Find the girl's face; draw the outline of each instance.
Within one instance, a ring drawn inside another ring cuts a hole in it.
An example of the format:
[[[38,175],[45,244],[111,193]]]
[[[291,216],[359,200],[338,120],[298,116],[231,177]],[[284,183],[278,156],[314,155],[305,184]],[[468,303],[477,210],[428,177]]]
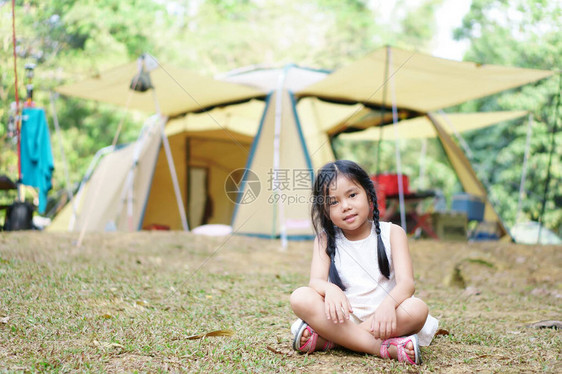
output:
[[[345,236],[350,240],[358,240],[366,238],[370,233],[371,229],[371,225],[369,221],[371,211],[370,204],[366,191],[358,184],[343,175],[338,175],[329,186],[327,195],[329,207],[329,216],[332,222],[341,229]]]

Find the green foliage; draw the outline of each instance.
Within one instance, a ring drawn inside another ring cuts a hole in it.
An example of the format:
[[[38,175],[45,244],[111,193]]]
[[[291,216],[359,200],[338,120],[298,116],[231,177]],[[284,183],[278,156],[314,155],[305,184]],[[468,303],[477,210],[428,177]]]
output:
[[[560,146],[560,113],[555,113],[555,105],[560,96],[559,75],[528,86],[463,105],[460,109],[481,110],[513,110],[528,109],[534,116],[527,173],[522,203],[522,215],[517,218],[518,196],[522,172],[527,130],[525,121],[506,123],[473,132],[465,137],[473,149],[475,168],[479,176],[490,188],[492,197],[496,202],[495,207],[509,226],[519,220],[541,220],[545,225],[559,233],[562,229],[562,183],[562,166],[561,153],[557,150]],[[559,37],[559,26],[562,22],[562,4],[555,2],[526,0],[506,1],[475,0],[463,21],[463,26],[455,31],[456,38],[470,40],[471,46],[464,59],[478,62],[530,68],[555,70],[559,69],[562,52],[562,41]],[[553,135],[558,139],[554,146],[554,155],[551,168],[551,177],[544,216],[540,217],[546,180],[549,154],[552,148],[551,142]]]
[[[69,165],[70,183],[75,184],[80,181],[92,157],[98,149],[111,144],[119,123],[123,123],[120,143],[135,140],[142,122],[120,109],[81,100],[61,98],[55,102],[61,129],[60,137],[55,133],[50,102],[51,90],[70,81],[74,81],[116,64],[132,60],[145,51],[155,50],[158,40],[158,30],[163,26],[160,15],[166,15],[164,7],[151,0],[55,1],[32,1],[18,2],[16,7],[17,67],[20,104],[25,98],[25,64],[35,64],[34,91],[33,98],[37,105],[46,109],[50,126],[55,166],[53,195],[65,187],[64,168],[60,149],[64,149]],[[2,41],[0,52],[0,132],[2,147],[0,159],[0,171],[17,180],[17,148],[6,130],[10,113],[8,109],[15,100],[15,85],[12,34],[12,10],[10,5],[3,3],[0,12],[0,33],[6,36]]]
[[[423,45],[423,43],[431,39],[436,30],[435,29],[435,23],[429,23],[427,22],[433,18],[437,6],[441,4],[442,0],[433,0],[421,3],[421,5],[413,11],[407,14],[404,20],[402,33],[405,37],[405,44],[410,45]]]

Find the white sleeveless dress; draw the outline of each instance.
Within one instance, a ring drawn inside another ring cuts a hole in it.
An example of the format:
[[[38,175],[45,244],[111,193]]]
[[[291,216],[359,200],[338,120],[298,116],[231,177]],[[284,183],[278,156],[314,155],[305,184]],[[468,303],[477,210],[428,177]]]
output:
[[[379,270],[377,252],[377,237],[374,224],[372,225],[371,234],[365,239],[354,241],[347,240],[339,228],[336,228],[336,244],[335,265],[343,284],[346,288],[345,293],[353,309],[353,316],[356,322],[362,322],[374,313],[376,309],[396,284],[390,242],[390,229],[392,224],[387,222],[380,222],[381,234],[390,266],[390,276],[388,280]],[[418,334],[420,344],[425,346],[429,345],[438,327],[438,320],[428,314],[425,324]]]

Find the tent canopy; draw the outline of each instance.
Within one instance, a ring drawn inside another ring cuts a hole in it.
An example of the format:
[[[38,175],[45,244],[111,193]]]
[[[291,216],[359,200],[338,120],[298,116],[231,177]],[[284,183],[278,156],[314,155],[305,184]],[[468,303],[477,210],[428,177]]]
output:
[[[150,76],[154,89],[143,92],[135,92],[129,88],[134,77],[139,71],[138,62],[132,62],[97,74],[93,77],[80,82],[60,87],[55,90],[61,94],[108,103],[150,113],[154,113],[158,111],[155,104],[154,91],[157,98],[161,115],[172,117],[189,112],[201,111],[215,106],[244,101],[254,98],[265,96],[265,92],[255,88],[213,79],[199,75],[187,70],[165,65],[157,64],[155,69],[150,72]]]
[[[256,98],[262,98],[278,86],[280,74],[286,74],[284,88],[294,92],[297,99],[309,96],[342,103],[361,103],[370,107],[391,106],[391,96],[387,94],[387,101],[383,104],[386,59],[392,59],[391,69],[396,95],[396,105],[402,112],[401,119],[413,117],[427,112],[445,108],[539,80],[555,74],[549,71],[452,61],[416,52],[407,51],[392,47],[381,48],[361,59],[329,74],[324,70],[308,69],[290,65],[282,69],[258,69],[248,73],[224,75],[220,80],[202,76],[187,70],[156,63],[156,68],[149,73],[154,89],[143,92],[132,92],[129,87],[133,78],[139,71],[138,62],[133,62],[99,73],[93,77],[80,82],[59,87],[55,90],[64,95],[100,101],[152,113],[157,111],[153,95],[155,91],[162,115],[172,117],[191,112],[198,112],[217,106],[240,102]]]
[[[239,136],[245,136],[247,141],[251,142],[251,140],[256,133],[259,123],[259,119],[264,109],[264,101],[252,100],[247,102],[228,106],[223,106],[201,113],[189,113],[169,120],[166,126],[166,134],[169,136],[184,132],[188,132],[199,133],[212,131],[225,139],[235,139]]]
[[[394,140],[398,137],[400,139],[416,139],[437,137],[438,135],[433,124],[427,117],[423,116],[398,122],[396,132],[392,125],[385,126],[376,128],[372,127],[362,131],[340,134],[338,139],[349,141],[363,141]],[[439,122],[445,124],[447,133],[453,133],[479,129],[501,122],[523,117],[529,113],[526,111],[503,111],[499,112],[457,113],[447,113],[445,114],[433,113]]]
[[[387,94],[385,103],[383,97],[385,78],[385,70],[387,61],[391,62],[389,71],[393,78],[396,95],[396,105],[399,109],[423,113],[453,106],[474,99],[483,97],[545,78],[553,74],[552,71],[529,69],[453,61],[416,52],[407,51],[392,47],[379,49],[363,58],[334,72],[321,81],[295,93],[299,97],[312,96],[332,101],[358,103],[378,107],[392,105],[391,95]]]

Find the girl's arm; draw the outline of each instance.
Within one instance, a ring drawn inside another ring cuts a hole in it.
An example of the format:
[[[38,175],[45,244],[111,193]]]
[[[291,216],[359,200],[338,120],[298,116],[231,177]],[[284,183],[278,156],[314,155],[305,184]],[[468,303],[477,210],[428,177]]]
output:
[[[390,232],[390,238],[391,250],[394,267],[396,286],[391,290],[383,301],[378,307],[373,320],[372,329],[375,337],[385,339],[394,335],[396,331],[396,308],[405,300],[413,295],[415,290],[413,271],[413,267],[410,255],[406,233],[399,225],[392,224]]]
[[[326,240],[319,235],[315,238],[311,265],[311,269],[309,285],[324,298],[326,318],[331,320],[335,323],[343,323],[345,319],[349,319],[349,314],[352,313],[352,308],[343,291],[337,286],[328,281],[330,263],[330,259],[326,252]]]

